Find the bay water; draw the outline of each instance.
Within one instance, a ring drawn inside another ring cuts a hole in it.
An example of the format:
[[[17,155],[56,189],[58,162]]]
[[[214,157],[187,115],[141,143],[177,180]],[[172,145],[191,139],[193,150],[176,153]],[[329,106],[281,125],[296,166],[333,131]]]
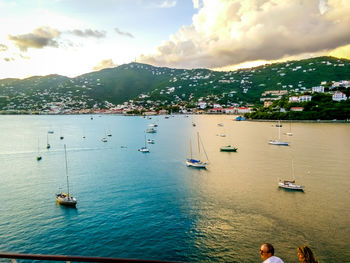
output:
[[[260,262],[259,247],[264,242],[271,242],[275,247],[275,254],[287,262],[297,262],[297,247],[306,244],[311,247],[321,262],[350,262],[350,125],[337,123],[283,123],[281,130],[282,140],[291,142],[289,147],[269,145],[268,140],[278,138],[278,130],[273,122],[235,122],[233,116],[208,115],[187,117],[181,114],[167,119],[162,116],[155,116],[150,119],[137,116],[93,115],[62,115],[58,116],[0,116],[0,252],[74,255],[198,262]],[[66,188],[64,143],[67,147],[68,170],[71,194],[79,200],[76,209],[57,205],[54,194]],[[295,178],[297,183],[305,186],[305,192],[285,191],[277,187],[278,178],[289,179]],[[190,157],[190,147],[194,157],[209,158],[207,170],[200,170],[186,167],[185,160]],[[149,144],[150,153],[141,153],[137,149],[145,145],[145,136],[155,140],[155,144]],[[230,144],[238,147],[237,153],[220,152],[219,147]],[[157,133],[149,134],[144,132],[152,122],[158,124]],[[198,154],[197,132],[203,144]],[[41,161],[35,160],[38,153],[43,157]],[[51,144],[51,149],[46,149],[47,140]],[[291,130],[293,136],[283,135]],[[102,142],[101,137],[106,137],[108,141]],[[10,262],[4,258],[1,262]]]

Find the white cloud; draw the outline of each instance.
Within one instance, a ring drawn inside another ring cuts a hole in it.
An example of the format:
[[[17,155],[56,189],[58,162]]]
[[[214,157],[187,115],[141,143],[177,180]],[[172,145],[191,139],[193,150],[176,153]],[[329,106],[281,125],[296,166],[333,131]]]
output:
[[[159,2],[152,4],[155,6],[153,7],[160,8],[170,8],[175,7],[177,3],[176,0],[163,0]]]
[[[157,65],[175,67],[184,67],[188,68],[197,67],[218,68],[255,60],[275,60],[307,53],[314,53],[331,50],[350,43],[350,1],[340,0],[300,0],[296,1],[284,0],[203,0],[200,5],[199,1],[193,0],[195,6],[200,6],[198,12],[192,19],[192,25],[183,27],[167,41],[160,45],[156,54],[141,56],[140,61]]]

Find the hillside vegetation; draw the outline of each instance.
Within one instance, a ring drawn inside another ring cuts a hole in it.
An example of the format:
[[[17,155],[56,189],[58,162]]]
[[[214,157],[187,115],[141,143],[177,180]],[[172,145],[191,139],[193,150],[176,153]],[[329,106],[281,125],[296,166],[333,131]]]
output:
[[[139,103],[145,103],[158,105],[167,105],[179,103],[190,103],[194,104],[201,98],[214,101],[225,106],[250,104],[261,105],[260,97],[263,92],[270,90],[285,90],[289,92],[306,90],[323,82],[327,82],[350,79],[350,60],[330,57],[320,57],[310,59],[265,65],[259,67],[226,72],[219,72],[206,69],[174,69],[162,67],[156,67],[144,64],[136,63],[125,64],[117,67],[89,73],[73,78],[56,75],[38,76],[25,79],[0,79],[0,110],[32,110],[37,111],[46,110],[55,105],[62,104],[67,108],[76,109],[103,108],[133,100]]]

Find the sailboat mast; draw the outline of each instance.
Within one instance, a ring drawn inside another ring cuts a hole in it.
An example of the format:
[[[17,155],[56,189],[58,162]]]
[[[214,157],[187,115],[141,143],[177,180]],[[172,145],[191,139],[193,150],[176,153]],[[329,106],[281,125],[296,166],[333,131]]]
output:
[[[280,142],[280,125],[281,127],[280,123],[280,119],[278,122],[278,139]]]
[[[191,138],[190,141],[190,159],[192,159],[192,147]]]
[[[198,151],[199,155],[200,153],[200,143],[199,138],[199,134],[197,131],[197,137]]]
[[[67,188],[67,194],[69,198],[69,188],[68,173],[68,168],[67,159],[66,148],[66,144],[64,144],[65,156],[66,171]]]

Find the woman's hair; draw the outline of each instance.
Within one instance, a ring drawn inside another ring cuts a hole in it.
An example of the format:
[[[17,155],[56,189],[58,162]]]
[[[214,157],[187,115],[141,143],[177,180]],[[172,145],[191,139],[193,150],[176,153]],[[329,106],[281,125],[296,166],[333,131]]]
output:
[[[318,262],[313,253],[311,249],[307,246],[302,246],[298,247],[298,252],[300,252],[304,257],[304,262],[307,263],[318,263]]]

